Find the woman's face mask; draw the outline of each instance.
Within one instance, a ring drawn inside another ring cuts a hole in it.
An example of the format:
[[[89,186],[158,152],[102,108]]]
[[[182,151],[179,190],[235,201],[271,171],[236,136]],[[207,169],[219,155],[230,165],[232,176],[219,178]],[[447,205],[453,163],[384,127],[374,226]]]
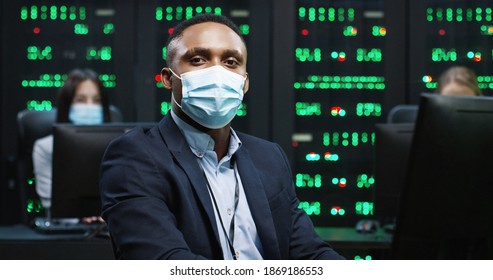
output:
[[[243,90],[246,78],[245,77],[230,71],[221,66],[214,66],[203,69],[187,72],[180,76],[176,75],[170,68],[171,73],[178,78],[182,80],[182,96],[181,105],[172,97],[173,101],[180,107],[185,114],[198,123],[203,126],[211,129],[215,129],[223,127],[229,123],[235,116],[244,96]]]
[[[103,110],[101,105],[97,104],[87,104],[77,103],[71,105],[69,112],[69,119],[73,124],[80,125],[97,125],[103,123]]]

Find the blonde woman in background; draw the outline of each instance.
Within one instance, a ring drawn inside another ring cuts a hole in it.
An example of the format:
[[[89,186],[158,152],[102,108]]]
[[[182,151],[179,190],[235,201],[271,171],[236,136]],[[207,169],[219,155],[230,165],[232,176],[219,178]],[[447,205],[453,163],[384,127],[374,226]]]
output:
[[[466,67],[462,66],[455,66],[450,68],[441,75],[438,81],[436,92],[443,95],[458,95],[475,96],[479,96],[483,95],[481,90],[478,85],[477,77],[474,71]]]

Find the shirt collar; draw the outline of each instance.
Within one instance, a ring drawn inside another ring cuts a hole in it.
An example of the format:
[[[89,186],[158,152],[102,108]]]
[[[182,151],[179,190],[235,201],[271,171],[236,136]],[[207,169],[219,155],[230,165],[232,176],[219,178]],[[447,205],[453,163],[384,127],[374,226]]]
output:
[[[207,151],[213,151],[214,149],[215,142],[211,136],[201,131],[190,125],[184,121],[180,118],[171,110],[171,114],[172,118],[184,136],[192,152],[199,158],[203,157]],[[230,157],[241,147],[242,143],[238,137],[235,131],[231,127],[230,134],[230,138],[228,152],[228,156]]]

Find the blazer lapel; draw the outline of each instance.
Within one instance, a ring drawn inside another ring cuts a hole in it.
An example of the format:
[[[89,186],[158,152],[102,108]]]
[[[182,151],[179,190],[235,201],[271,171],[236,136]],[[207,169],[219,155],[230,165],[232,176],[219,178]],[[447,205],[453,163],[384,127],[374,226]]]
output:
[[[194,154],[191,151],[185,139],[172,119],[170,114],[167,114],[159,124],[159,130],[162,138],[165,142],[168,148],[187,175],[199,199],[201,204],[207,215],[219,246],[220,242],[214,211],[208,190],[206,186],[206,182]]]
[[[258,234],[261,240],[264,252],[264,259],[280,259],[281,257],[276,232],[267,197],[264,190],[264,187],[247,149],[244,146],[235,153],[237,166],[239,171],[242,183],[247,199],[249,207],[256,225]]]

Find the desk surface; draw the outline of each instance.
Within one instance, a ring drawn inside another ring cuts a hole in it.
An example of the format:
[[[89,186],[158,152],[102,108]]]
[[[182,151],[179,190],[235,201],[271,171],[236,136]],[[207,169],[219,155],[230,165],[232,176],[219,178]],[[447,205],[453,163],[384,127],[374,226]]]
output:
[[[97,259],[97,260],[114,258],[110,240],[106,237],[92,237],[82,234],[45,234],[39,233],[24,225],[16,225],[12,226],[0,226],[0,259],[73,259]],[[369,233],[365,234],[356,232],[355,228],[341,228],[315,227],[316,232],[335,249],[390,249],[392,236],[381,229],[374,233]]]
[[[89,238],[89,236],[85,234],[52,234],[54,233],[47,234],[41,233],[36,231],[25,225],[19,225],[7,226],[0,226],[0,242],[9,240],[12,241],[35,241],[58,240],[81,240]]]
[[[52,260],[64,259],[77,260],[89,260],[114,259],[111,243],[108,237],[93,237],[82,234],[45,234],[39,233],[25,225],[16,225],[12,226],[0,226],[0,259],[25,260],[41,260],[45,259]]]
[[[353,228],[342,228],[320,227],[316,227],[315,230],[320,236],[324,240],[328,242],[329,244],[335,248],[353,248],[376,249],[390,249],[392,241],[392,234],[386,232],[382,229],[378,229],[375,233],[359,233]]]

